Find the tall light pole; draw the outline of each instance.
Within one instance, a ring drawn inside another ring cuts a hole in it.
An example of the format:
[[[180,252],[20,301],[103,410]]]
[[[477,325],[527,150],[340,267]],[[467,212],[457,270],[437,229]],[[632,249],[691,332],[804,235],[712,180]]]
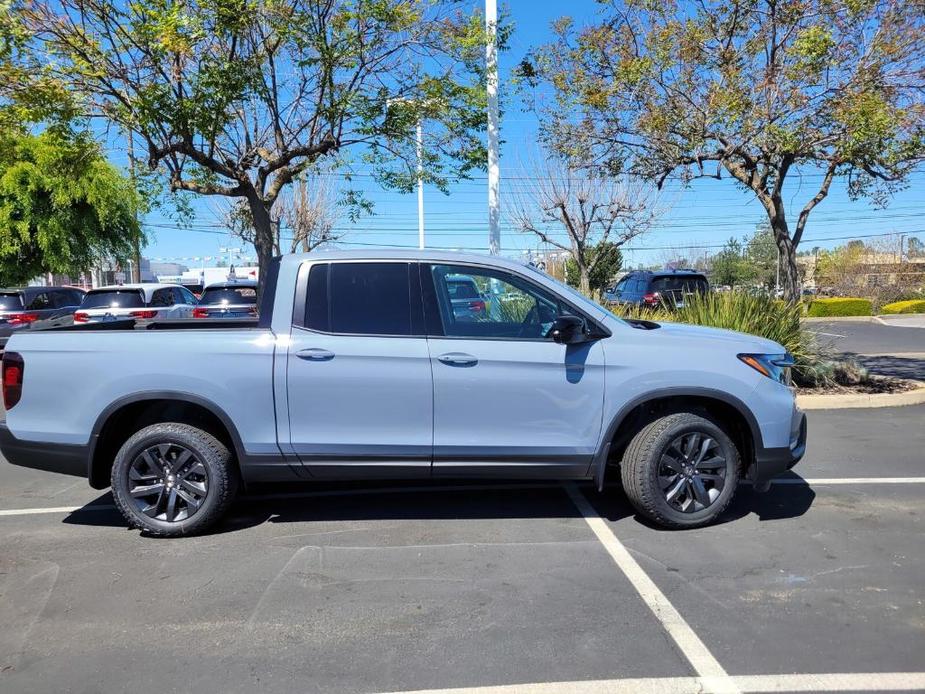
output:
[[[420,112],[418,112],[416,130],[416,153],[417,163],[416,167],[417,177],[418,215],[419,249],[425,249],[424,203],[423,170],[423,124]],[[387,99],[386,106],[388,107],[397,102],[416,105],[420,107],[417,100],[400,97]]]
[[[486,50],[487,113],[488,127],[488,204],[489,226],[489,253],[498,255],[501,246],[500,233],[500,191],[499,144],[498,75],[496,38],[497,32],[497,0],[485,0],[485,10],[487,39]]]

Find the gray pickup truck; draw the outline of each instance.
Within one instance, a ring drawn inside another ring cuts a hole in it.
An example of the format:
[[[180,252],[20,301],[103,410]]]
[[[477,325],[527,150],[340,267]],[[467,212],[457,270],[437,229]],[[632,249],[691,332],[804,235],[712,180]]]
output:
[[[5,421],[0,427],[0,448],[9,463],[86,477],[93,488],[111,487],[116,503],[130,524],[154,535],[178,536],[206,530],[222,516],[242,486],[258,481],[464,477],[592,479],[602,486],[606,474],[619,473],[628,497],[641,514],[666,527],[695,527],[713,521],[731,501],[741,478],[761,487],[801,459],[807,427],[789,386],[790,356],[776,343],[748,335],[691,326],[622,320],[541,272],[501,258],[438,252],[368,251],[286,256],[270,267],[258,321],[195,320],[134,326],[128,320],[13,335],[2,360]],[[450,288],[464,278],[472,281],[484,306],[459,317]]]

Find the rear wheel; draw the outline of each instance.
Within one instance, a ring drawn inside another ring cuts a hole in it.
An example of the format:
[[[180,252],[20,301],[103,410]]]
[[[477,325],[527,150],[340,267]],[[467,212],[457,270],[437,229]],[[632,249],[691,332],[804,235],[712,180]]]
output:
[[[117,506],[131,526],[139,528],[153,535],[174,536],[190,535],[206,530],[219,520],[233,500],[237,490],[237,480],[229,449],[211,434],[187,424],[163,423],[144,428],[128,439],[117,454],[112,471],[112,491]]]
[[[639,431],[628,446],[621,467],[623,486],[630,501],[639,513],[662,526],[676,528],[699,527],[713,522],[726,508],[734,496],[739,478],[739,453],[729,437],[714,421],[693,413],[678,413],[659,418]]]

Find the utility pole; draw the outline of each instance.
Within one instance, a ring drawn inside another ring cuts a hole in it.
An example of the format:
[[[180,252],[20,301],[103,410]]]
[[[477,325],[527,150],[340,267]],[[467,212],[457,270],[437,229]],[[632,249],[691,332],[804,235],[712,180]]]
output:
[[[488,152],[487,172],[488,178],[489,253],[498,254],[501,248],[500,231],[500,191],[499,146],[498,76],[497,53],[497,0],[485,0],[486,31],[487,35],[486,58]]]
[[[423,171],[423,120],[420,112],[421,104],[417,100],[400,97],[387,99],[387,108],[396,102],[414,104],[418,110],[416,129],[416,156],[417,162],[416,166],[417,178],[418,210],[419,249],[425,249],[424,202]]]
[[[899,262],[901,265],[904,261],[904,241],[906,234],[902,233],[904,234],[900,234],[899,241]]]

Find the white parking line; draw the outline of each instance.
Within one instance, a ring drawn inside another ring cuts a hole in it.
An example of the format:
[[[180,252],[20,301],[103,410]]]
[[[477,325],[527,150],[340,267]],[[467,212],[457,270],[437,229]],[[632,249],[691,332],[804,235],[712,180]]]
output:
[[[643,678],[537,683],[479,687],[418,690],[394,694],[630,694],[651,692],[661,694],[689,694],[718,691],[712,678],[686,677],[668,678]],[[772,692],[832,692],[907,691],[925,688],[925,672],[910,673],[841,673],[732,676],[727,678],[743,693]]]
[[[256,495],[243,497],[242,501],[257,501],[351,496],[464,491],[491,491],[545,489],[559,488],[558,483],[530,483],[503,485],[457,485],[363,488],[344,490],[328,490],[312,492]],[[925,484],[925,477],[885,477],[857,478],[787,478],[771,480],[774,485],[813,485],[892,484]],[[113,504],[95,504],[84,506],[44,507],[0,510],[0,517],[42,514],[69,513],[80,511],[99,511],[116,509]]]
[[[648,576],[576,486],[570,483],[566,488],[567,493],[587,523],[619,568],[631,583],[696,672],[700,678],[710,678],[711,690],[717,692],[736,692],[738,689],[718,661],[657,586]]]

